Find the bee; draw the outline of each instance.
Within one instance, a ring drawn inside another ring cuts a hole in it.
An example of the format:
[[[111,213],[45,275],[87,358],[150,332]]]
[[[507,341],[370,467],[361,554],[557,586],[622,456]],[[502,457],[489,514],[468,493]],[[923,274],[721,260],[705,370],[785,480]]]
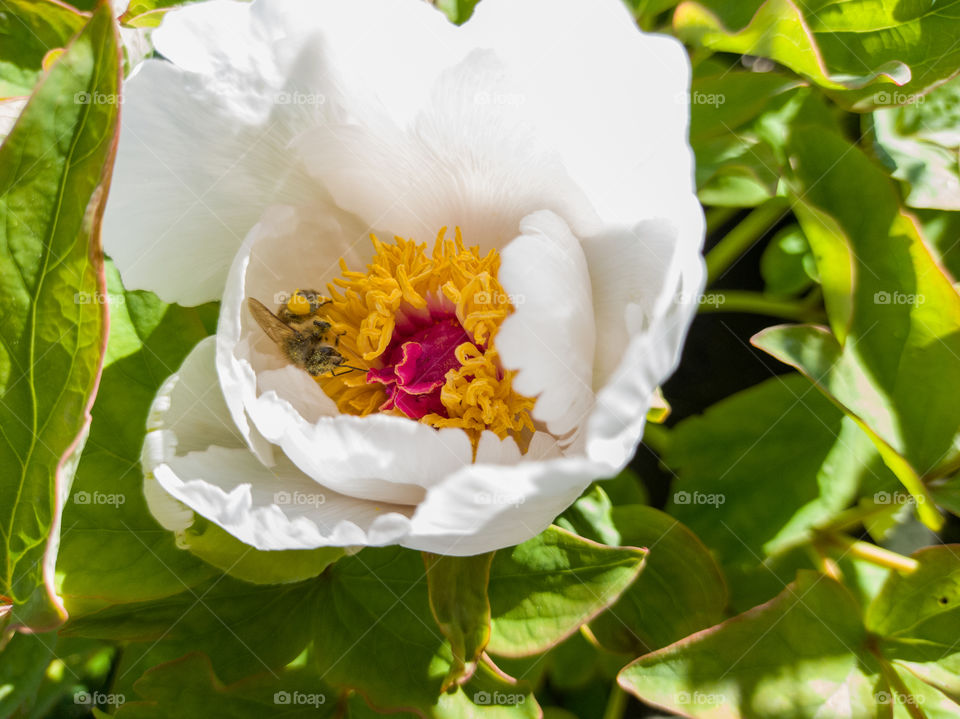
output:
[[[294,312],[286,304],[275,314],[262,303],[252,297],[248,298],[248,308],[262,330],[283,352],[292,364],[306,371],[314,378],[328,373],[335,377],[354,371],[364,371],[346,364],[346,359],[336,348],[339,344],[339,335],[331,333],[331,323],[317,317],[318,309],[331,300],[320,301],[318,293],[297,291],[297,296],[303,302],[309,303],[309,307],[305,313]],[[333,344],[329,342],[333,334]]]

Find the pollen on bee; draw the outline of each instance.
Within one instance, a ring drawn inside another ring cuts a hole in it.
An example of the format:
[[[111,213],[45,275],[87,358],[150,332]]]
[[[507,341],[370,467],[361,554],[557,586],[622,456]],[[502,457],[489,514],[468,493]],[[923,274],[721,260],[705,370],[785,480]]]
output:
[[[312,310],[311,303],[309,299],[302,290],[298,289],[292,296],[287,303],[287,308],[290,313],[297,315],[308,315]]]

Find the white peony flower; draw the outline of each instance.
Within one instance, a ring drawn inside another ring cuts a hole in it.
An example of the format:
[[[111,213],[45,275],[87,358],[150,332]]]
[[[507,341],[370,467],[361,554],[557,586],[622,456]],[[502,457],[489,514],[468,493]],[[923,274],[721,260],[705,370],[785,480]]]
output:
[[[128,287],[152,290],[165,300],[188,305],[222,299],[217,336],[199,344],[161,390],[151,413],[143,460],[150,508],[166,527],[182,531],[199,513],[253,547],[269,550],[392,544],[451,555],[469,555],[520,543],[541,531],[595,479],[613,476],[628,463],[640,439],[655,388],[673,371],[702,286],[703,217],[692,182],[692,154],[687,142],[689,65],[683,46],[671,38],[640,33],[620,0],[482,0],[471,20],[459,28],[422,0],[216,0],[169,12],[152,39],[163,60],[144,61],[127,86],[118,161],[104,227],[105,245]],[[313,377],[272,340],[251,314],[251,297],[296,326],[307,316],[341,368]],[[334,300],[319,308],[298,291],[318,290]]]

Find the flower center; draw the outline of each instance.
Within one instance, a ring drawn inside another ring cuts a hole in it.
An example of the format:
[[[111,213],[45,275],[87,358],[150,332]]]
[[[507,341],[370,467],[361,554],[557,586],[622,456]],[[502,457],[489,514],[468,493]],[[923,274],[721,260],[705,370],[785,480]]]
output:
[[[478,247],[465,247],[459,228],[453,241],[445,239],[446,228],[441,230],[429,257],[425,245],[398,237],[390,244],[371,236],[376,254],[365,272],[350,271],[341,258],[341,276],[328,286],[331,301],[322,306],[322,314],[338,337],[337,346],[349,365],[369,371],[317,376],[316,380],[343,412],[363,416],[378,411],[399,414],[439,428],[454,427],[466,430],[475,446],[483,430],[491,430],[502,439],[512,435],[524,448],[534,427],[530,415],[535,400],[519,395],[512,388],[513,373],[502,369],[494,342],[498,329],[513,308],[497,277],[501,258],[495,249],[481,257]],[[297,315],[309,310],[301,293],[296,293],[286,308]]]

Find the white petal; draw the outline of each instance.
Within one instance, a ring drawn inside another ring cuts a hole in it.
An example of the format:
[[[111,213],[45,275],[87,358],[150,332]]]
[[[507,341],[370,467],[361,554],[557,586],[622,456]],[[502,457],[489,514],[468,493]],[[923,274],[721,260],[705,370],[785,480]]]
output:
[[[495,54],[477,50],[439,77],[430,101],[413,121],[405,124],[394,115],[369,109],[364,116],[346,123],[331,123],[305,133],[298,141],[310,172],[327,187],[339,205],[362,217],[369,224],[404,237],[431,240],[441,227],[461,227],[468,244],[478,244],[483,249],[502,246],[514,238],[521,218],[539,209],[553,209],[581,231],[596,229],[600,223],[585,196],[568,175],[557,153],[544,145]]]
[[[229,97],[211,86],[212,79],[189,74],[164,61],[146,60],[127,86],[118,154],[103,230],[105,249],[115,261],[127,288],[152,290],[166,301],[192,305],[220,298],[229,264],[243,238],[267,205],[280,199],[290,202],[308,201],[314,187],[287,146],[299,126],[280,117],[244,118]]]
[[[372,253],[369,240],[352,229],[348,218],[340,218],[332,208],[311,212],[305,209],[273,208],[245,241],[231,270],[221,309],[217,359],[218,370],[232,416],[249,438],[250,445],[260,453],[258,437],[281,447],[285,455],[314,480],[346,495],[412,505],[422,500],[424,490],[471,461],[472,449],[465,433],[454,429],[440,431],[406,418],[380,414],[362,418],[338,414],[315,382],[292,381],[289,370],[279,370],[286,362],[250,316],[245,298],[252,296],[270,305],[276,295],[296,289],[322,287],[340,273],[336,260],[343,255],[351,267],[364,266]],[[267,381],[258,381],[262,373]]]
[[[595,329],[590,275],[581,246],[562,219],[551,212],[542,211],[525,218],[520,226],[521,234],[501,252],[502,262],[498,277],[516,309],[502,324],[495,340],[504,368],[518,370],[514,383],[515,390],[521,394],[537,398],[533,413],[534,419],[543,423],[554,436],[566,436],[583,422],[593,403],[592,375],[595,346]]]
[[[629,229],[613,230],[584,244],[591,270],[598,324],[598,371],[595,381],[603,384],[587,426],[586,452],[590,458],[618,469],[629,461],[642,435],[645,418],[655,388],[667,379],[677,366],[686,334],[695,315],[704,283],[704,263],[699,251],[702,235],[680,234],[677,228],[661,222],[642,222]],[[703,218],[692,197],[689,217]],[[638,285],[646,285],[646,291],[638,293]]]
[[[478,449],[478,463],[462,469],[431,489],[413,517],[411,533],[401,542],[405,547],[457,556],[479,554],[523,542],[541,532],[597,478],[604,475],[604,467],[583,458],[559,458],[555,440],[544,433],[536,433],[527,454],[517,463],[507,441],[497,448],[498,439],[486,432]],[[504,462],[494,464],[496,456]],[[489,460],[481,464],[481,455]]]
[[[643,221],[631,226],[611,227],[601,234],[583,239],[582,244],[590,274],[597,331],[596,353],[593,385],[598,388],[606,384],[623,358],[632,335],[653,324],[654,318],[666,314],[668,304],[675,302],[673,295],[678,278],[685,273],[695,273],[701,264],[700,254],[703,234],[702,211],[695,197],[687,194],[688,202],[683,225],[694,225],[694,230],[681,235],[681,227],[671,218],[661,218]],[[703,284],[696,274],[691,274],[684,282],[692,312]]]
[[[214,522],[244,542],[262,550],[305,549],[326,546],[377,545],[395,543],[409,531],[410,508],[349,498],[320,486],[282,457],[272,469],[259,462],[236,433],[216,380],[214,343],[209,339],[200,343],[189,355],[178,373],[166,382],[156,398],[150,414],[150,429],[143,462],[147,481],[145,488],[151,510],[163,525],[180,530],[188,526],[184,506]]]
[[[524,107],[535,120],[547,145],[557,147],[572,178],[581,185],[601,216],[608,221],[631,222],[660,215],[683,192],[692,188],[692,153],[687,145],[689,60],[681,44],[671,37],[640,33],[622,0],[483,0],[465,27],[473,44],[493,49],[512,78],[516,78],[525,99]]]
[[[266,207],[274,203],[305,204],[324,194],[322,188],[309,180],[290,141],[306,129],[326,122],[328,116],[350,113],[342,90],[371,97],[392,113],[408,112],[426,94],[435,73],[448,24],[439,12],[419,2],[262,0],[251,4],[217,0],[170,11],[152,37],[158,51],[171,61],[152,60],[142,63],[127,85],[118,157],[104,225],[104,246],[119,268],[127,287],[153,290],[165,300],[193,304],[220,298],[230,262],[242,240]]]
[[[0,99],[0,141],[1,143],[13,128],[23,109],[26,105],[29,98],[25,97],[14,97],[10,98]]]

